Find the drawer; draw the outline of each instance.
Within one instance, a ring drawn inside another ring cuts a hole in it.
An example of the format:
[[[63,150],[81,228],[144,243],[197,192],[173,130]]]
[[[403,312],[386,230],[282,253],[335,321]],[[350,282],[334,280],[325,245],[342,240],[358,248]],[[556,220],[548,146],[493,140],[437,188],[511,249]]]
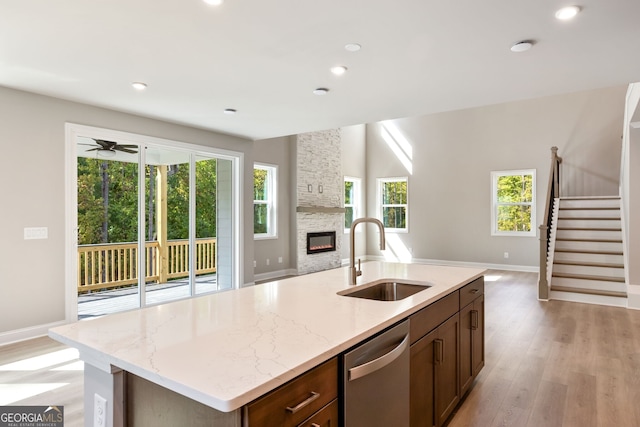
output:
[[[338,397],[338,368],[337,357],[311,370],[273,391],[245,406],[243,413],[243,427],[249,427],[296,427]]]
[[[338,418],[339,414],[338,405],[338,400],[336,399],[326,406],[320,411],[299,425],[298,427],[338,427]]]
[[[459,311],[459,293],[456,291],[424,308],[410,317],[410,334],[411,344],[417,341]]]
[[[477,279],[466,285],[459,290],[460,296],[460,308],[464,307],[481,295],[484,294],[484,276]]]

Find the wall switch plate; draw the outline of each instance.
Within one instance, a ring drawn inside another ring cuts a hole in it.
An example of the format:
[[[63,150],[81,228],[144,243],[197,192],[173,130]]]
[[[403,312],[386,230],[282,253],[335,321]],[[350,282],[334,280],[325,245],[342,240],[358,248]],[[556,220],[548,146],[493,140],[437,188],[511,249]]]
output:
[[[278,263],[282,263],[283,262],[283,258],[281,257],[278,258]]]
[[[254,268],[257,267],[257,263],[254,259],[253,266]]]
[[[270,260],[268,257],[266,260],[266,265],[269,266],[270,264]]]
[[[24,240],[41,239],[48,239],[48,227],[24,227]]]
[[[96,393],[94,396],[94,424],[93,422],[94,427],[104,427],[108,424],[106,423],[107,411],[107,400],[103,397]]]
[[[504,258],[507,259],[509,258],[509,254],[508,252],[504,252]]]

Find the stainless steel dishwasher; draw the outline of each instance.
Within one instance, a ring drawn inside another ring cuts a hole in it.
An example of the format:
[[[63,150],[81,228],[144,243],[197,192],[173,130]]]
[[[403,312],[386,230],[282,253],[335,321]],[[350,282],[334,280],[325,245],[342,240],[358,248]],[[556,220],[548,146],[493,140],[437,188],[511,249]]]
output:
[[[410,406],[410,383],[409,370],[410,366],[409,321],[406,320],[376,336],[343,355],[343,369],[344,427],[398,427],[409,426]]]

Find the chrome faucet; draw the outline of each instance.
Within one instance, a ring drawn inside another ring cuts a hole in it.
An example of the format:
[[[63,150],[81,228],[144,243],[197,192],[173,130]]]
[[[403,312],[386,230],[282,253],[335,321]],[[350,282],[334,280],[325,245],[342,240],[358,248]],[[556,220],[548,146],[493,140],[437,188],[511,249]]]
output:
[[[380,250],[385,250],[385,236],[384,227],[381,221],[375,218],[364,217],[366,218],[358,218],[353,221],[350,228],[350,284],[355,286],[358,275],[359,277],[362,273],[360,266],[360,259],[358,259],[358,266],[356,269],[355,262],[355,228],[360,223],[367,222],[376,224],[380,231]]]

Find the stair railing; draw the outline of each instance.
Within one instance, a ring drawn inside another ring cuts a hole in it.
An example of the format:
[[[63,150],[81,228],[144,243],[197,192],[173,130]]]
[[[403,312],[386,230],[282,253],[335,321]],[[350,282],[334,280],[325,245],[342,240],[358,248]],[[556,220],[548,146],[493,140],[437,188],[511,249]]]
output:
[[[549,296],[549,284],[547,278],[547,262],[549,250],[549,243],[551,235],[551,230],[554,200],[560,197],[560,165],[563,159],[557,155],[558,147],[551,147],[551,163],[544,218],[543,223],[539,226],[540,234],[540,252],[539,269],[538,298],[541,300],[547,300]]]

